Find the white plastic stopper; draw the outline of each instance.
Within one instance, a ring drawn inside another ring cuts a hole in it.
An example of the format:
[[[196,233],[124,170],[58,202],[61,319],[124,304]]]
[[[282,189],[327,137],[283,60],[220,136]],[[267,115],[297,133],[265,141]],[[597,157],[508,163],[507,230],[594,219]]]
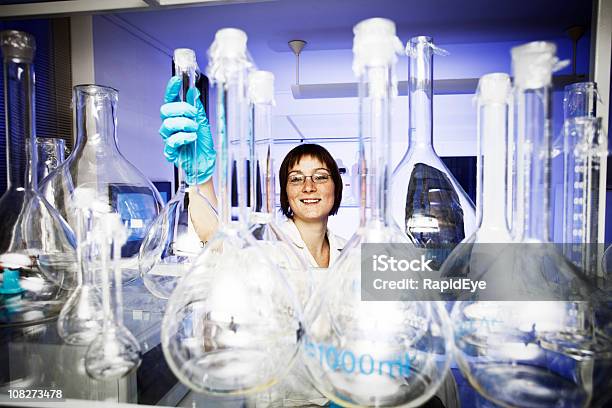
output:
[[[210,49],[210,55],[213,59],[222,58],[246,58],[247,44],[247,36],[245,32],[239,29],[233,28],[224,28],[217,31],[213,42]]]
[[[174,50],[174,61],[176,66],[183,70],[187,70],[190,68],[197,68],[197,63],[196,56],[194,50],[186,48],[179,48]]]
[[[509,75],[505,73],[490,73],[492,74],[487,74],[481,77],[478,84],[477,93],[478,101],[483,104],[488,103],[508,103],[508,98],[511,91],[511,83]]]
[[[274,74],[268,71],[258,70],[250,73],[248,79],[248,92],[251,102],[255,104],[274,104]]]
[[[552,73],[565,65],[559,64],[559,60],[556,56],[556,45],[552,43],[539,41],[541,42],[531,42],[511,49],[513,75],[516,86],[523,89],[536,89],[551,85],[552,81]]]
[[[403,51],[402,43],[396,35],[395,23],[390,20],[382,18],[371,18],[360,22],[352,28],[354,33],[353,50],[354,55],[353,64],[353,70],[356,76],[362,75],[365,66],[380,66],[391,65],[397,61],[397,55]]]

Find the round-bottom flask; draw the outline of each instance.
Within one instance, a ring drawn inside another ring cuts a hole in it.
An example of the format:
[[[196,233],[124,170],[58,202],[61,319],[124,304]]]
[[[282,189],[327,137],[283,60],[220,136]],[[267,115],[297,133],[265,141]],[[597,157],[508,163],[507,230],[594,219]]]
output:
[[[162,346],[168,363],[180,380],[195,390],[215,394],[241,394],[261,391],[281,379],[296,354],[301,334],[301,309],[283,277],[268,258],[263,249],[249,235],[248,230],[239,231],[228,229],[218,233],[208,244],[192,269],[179,284],[171,296],[162,325]]]
[[[317,289],[305,312],[307,328],[301,356],[317,389],[334,402],[344,406],[420,406],[429,400],[440,386],[450,365],[451,335],[447,314],[441,302],[432,301],[430,297],[404,291],[382,290],[383,281],[392,280],[390,270],[378,276],[375,268],[369,271],[368,266],[390,252],[408,262],[422,259],[414,246],[392,220],[390,210],[389,159],[391,155],[391,105],[395,84],[393,72],[397,53],[402,47],[396,36],[394,22],[378,18],[361,21],[354,29],[355,36],[353,50],[355,55],[353,67],[360,79],[360,181],[361,223],[356,233],[345,246],[339,259],[329,270],[329,280]],[[403,274],[402,285],[412,280],[418,285],[422,273],[409,271]]]
[[[302,356],[317,389],[333,401],[343,406],[420,406],[431,398],[440,385],[450,366],[450,357],[452,348],[450,324],[443,302],[423,301],[372,299],[368,301],[362,300],[362,289],[366,283],[361,276],[363,244],[400,244],[408,258],[411,250],[416,254],[415,248],[398,229],[371,222],[360,228],[345,247],[335,266],[329,270],[330,280],[313,295],[313,301],[305,311],[307,332],[303,345]],[[317,299],[323,304],[316,307]]]
[[[218,145],[219,229],[197,258],[193,267],[180,282],[170,297],[162,323],[162,348],[167,362],[179,380],[197,392],[220,395],[237,395],[260,392],[280,380],[290,368],[297,353],[302,333],[301,306],[281,273],[249,231],[246,204],[247,135],[248,129],[247,69],[250,65],[246,48],[246,34],[240,30],[228,28],[218,31],[209,52],[209,75],[216,83]],[[232,185],[237,185],[237,208],[232,212]]]

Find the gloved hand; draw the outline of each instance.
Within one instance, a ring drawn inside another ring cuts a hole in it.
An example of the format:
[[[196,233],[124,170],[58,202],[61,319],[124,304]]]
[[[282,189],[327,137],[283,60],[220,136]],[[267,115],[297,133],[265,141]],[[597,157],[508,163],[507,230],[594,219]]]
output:
[[[162,121],[162,125],[159,131],[165,143],[164,152],[166,159],[185,171],[187,184],[192,185],[203,183],[212,177],[215,167],[216,152],[214,146],[209,124],[204,108],[199,98],[200,94],[197,88],[188,89],[187,101],[195,101],[194,105],[179,101],[179,93],[181,86],[181,77],[175,76],[169,80],[166,88],[163,105],[160,110]],[[194,140],[196,147],[195,158],[193,152],[193,144]],[[194,158],[197,164],[194,166]]]

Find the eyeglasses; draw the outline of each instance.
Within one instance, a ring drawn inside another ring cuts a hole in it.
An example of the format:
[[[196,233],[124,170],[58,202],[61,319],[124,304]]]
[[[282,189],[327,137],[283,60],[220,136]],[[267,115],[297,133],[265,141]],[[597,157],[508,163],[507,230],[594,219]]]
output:
[[[288,179],[288,183],[293,186],[300,186],[305,183],[307,178],[311,178],[312,182],[316,184],[322,184],[326,183],[330,180],[331,176],[328,172],[324,171],[316,171],[313,175],[307,176],[299,172],[289,174]]]

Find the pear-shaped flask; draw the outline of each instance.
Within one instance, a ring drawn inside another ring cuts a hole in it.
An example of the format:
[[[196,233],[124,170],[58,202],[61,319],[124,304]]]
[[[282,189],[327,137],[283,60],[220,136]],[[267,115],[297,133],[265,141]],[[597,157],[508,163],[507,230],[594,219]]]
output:
[[[219,395],[237,395],[262,391],[282,378],[290,368],[297,353],[303,329],[300,304],[280,271],[250,232],[246,202],[247,178],[246,180],[248,124],[247,70],[251,66],[246,47],[247,35],[239,29],[227,28],[218,31],[209,52],[208,76],[215,82],[219,162],[218,169],[219,203],[219,229],[201,252],[192,268],[180,282],[170,297],[162,324],[162,344],[164,355],[170,367],[179,380],[195,391]],[[237,210],[232,214],[232,180],[237,187]]]
[[[180,279],[186,274],[203,245],[190,222],[189,205],[190,200],[206,200],[196,192],[200,190],[195,187],[187,192],[186,176],[181,163],[179,173],[179,189],[175,195],[159,213],[148,229],[139,252],[139,269],[145,285],[150,292],[156,296],[164,299],[168,299]],[[175,74],[181,76],[182,82],[180,93],[180,99],[193,105],[196,103],[187,99],[196,97],[195,88],[198,67],[194,50],[181,48],[174,51]],[[189,149],[191,160],[190,165],[197,166],[196,157],[196,147],[197,139],[182,149]]]
[[[517,150],[514,162],[516,178],[516,211],[513,217],[515,236],[511,243],[503,204],[506,200],[502,187],[504,183],[506,135],[509,120],[508,77],[499,74],[487,75],[481,79],[479,91],[479,112],[480,146],[484,147],[481,157],[479,205],[482,223],[479,230],[450,254],[441,271],[443,277],[468,279],[485,283],[486,288],[470,293],[462,291],[450,317],[454,325],[456,353],[459,366],[470,383],[486,398],[499,405],[517,407],[589,406],[596,385],[592,369],[596,356],[608,356],[610,346],[598,330],[595,317],[602,300],[601,293],[594,289],[582,273],[564,258],[549,240],[549,182],[551,151],[550,124],[550,95],[553,70],[560,65],[555,55],[555,45],[544,42],[536,42],[512,48],[512,56],[515,85],[513,95],[514,128],[511,137]]]
[[[302,356],[316,388],[335,403],[344,406],[420,406],[433,395],[441,383],[450,365],[451,337],[447,315],[441,303],[413,298],[385,299],[383,294],[372,294],[377,297],[364,299],[363,295],[371,292],[362,273],[364,263],[371,263],[364,254],[369,245],[377,244],[384,248],[398,246],[403,249],[402,256],[411,257],[417,250],[392,219],[390,209],[391,186],[389,182],[391,147],[391,104],[396,91],[394,67],[402,45],[395,33],[395,24],[388,19],[372,18],[361,22],[354,27],[354,59],[353,68],[360,81],[360,157],[361,225],[343,249],[341,256],[329,271],[329,280],[317,289],[306,309],[306,331]]]
[[[437,254],[435,261],[436,269],[440,266],[452,248],[476,229],[476,223],[474,205],[463,189],[436,153],[433,144],[433,55],[446,53],[434,45],[431,37],[419,36],[409,40],[406,49],[409,59],[409,149],[393,173],[393,185],[392,208],[393,216],[407,236],[420,247],[431,249],[430,254]]]
[[[147,227],[157,215],[163,206],[158,192],[149,180],[120,153],[117,143],[117,111],[118,91],[109,87],[94,85],[77,85],[73,91],[77,128],[76,144],[70,156],[41,183],[41,193],[47,196],[53,196],[52,204],[74,229],[76,225],[76,218],[70,211],[74,188],[82,187],[89,188],[96,192],[96,200],[106,203],[120,214],[129,231],[128,239],[122,250],[122,267],[126,282],[135,279],[138,275],[138,252]]]
[[[56,317],[76,283],[74,237],[68,225],[38,191],[37,155],[34,120],[34,74],[33,63],[35,51],[35,38],[26,33],[17,31],[1,31],[0,44],[2,50],[4,74],[4,98],[6,117],[7,168],[8,180],[7,190],[0,198],[0,280],[0,326],[37,323]]]

